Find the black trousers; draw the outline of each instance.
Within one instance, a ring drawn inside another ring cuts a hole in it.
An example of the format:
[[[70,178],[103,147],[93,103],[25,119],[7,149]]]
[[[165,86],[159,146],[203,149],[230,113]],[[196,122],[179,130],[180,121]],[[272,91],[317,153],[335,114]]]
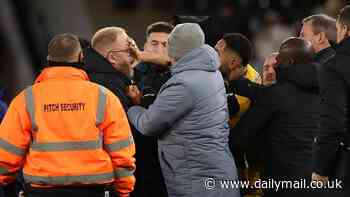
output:
[[[16,187],[15,183],[12,183],[6,186],[0,186],[0,197],[17,197]]]
[[[114,187],[110,186],[99,185],[95,186],[86,186],[70,187],[48,188],[33,188],[31,187],[27,188],[27,193],[24,195],[27,197],[81,197],[118,197],[118,195],[115,191]]]

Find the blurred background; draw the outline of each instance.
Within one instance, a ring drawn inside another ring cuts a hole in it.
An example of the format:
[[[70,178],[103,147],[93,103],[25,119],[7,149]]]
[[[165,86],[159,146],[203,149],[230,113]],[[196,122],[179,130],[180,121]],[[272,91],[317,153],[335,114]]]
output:
[[[5,93],[4,99],[7,103],[22,89],[32,84],[35,77],[45,65],[48,41],[56,34],[66,32],[74,33],[83,38],[89,40],[97,29],[107,26],[123,26],[135,40],[141,49],[145,40],[145,32],[148,25],[157,21],[169,21],[176,23],[187,21],[196,21],[200,23],[206,34],[207,42],[212,45],[226,32],[239,32],[251,39],[255,48],[255,54],[253,64],[260,72],[263,58],[272,52],[277,50],[282,40],[289,36],[297,36],[301,25],[301,21],[304,17],[316,13],[323,13],[336,17],[338,10],[345,5],[345,0],[0,0],[0,58],[1,62],[0,73],[0,95]]]

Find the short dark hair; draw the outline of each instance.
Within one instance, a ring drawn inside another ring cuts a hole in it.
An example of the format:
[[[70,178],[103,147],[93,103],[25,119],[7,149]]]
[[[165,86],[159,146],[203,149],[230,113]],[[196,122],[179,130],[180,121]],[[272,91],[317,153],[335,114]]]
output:
[[[348,27],[349,30],[350,26],[350,5],[348,5],[346,6],[340,10],[337,20],[338,20],[338,22]]]
[[[247,66],[251,59],[253,54],[253,49],[252,44],[247,37],[239,33],[228,33],[224,35],[222,39],[225,41],[227,48],[234,52],[238,53],[238,54],[242,60],[242,66]]]
[[[167,22],[164,22],[160,21],[162,22],[157,22],[152,24],[147,27],[146,33],[146,37],[147,37],[152,33],[156,32],[161,33],[166,33],[170,34],[174,27],[173,25]]]
[[[324,32],[328,40],[334,42],[336,41],[336,20],[333,18],[327,15],[323,14],[315,14],[317,15],[312,15],[303,19],[302,24],[310,22],[312,26],[313,33],[316,34],[321,33],[319,32]]]
[[[81,51],[81,46],[79,40],[79,38],[73,34],[67,33],[62,33],[64,34],[59,34],[55,36],[54,37],[49,43],[48,46],[48,57],[50,61],[63,62],[67,62],[76,61],[73,59],[76,54]]]

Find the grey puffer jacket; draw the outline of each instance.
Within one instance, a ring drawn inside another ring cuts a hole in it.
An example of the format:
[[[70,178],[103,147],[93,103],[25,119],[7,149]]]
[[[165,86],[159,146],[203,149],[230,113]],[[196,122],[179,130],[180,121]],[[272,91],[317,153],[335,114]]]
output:
[[[153,105],[150,106],[148,110],[138,106],[129,109],[128,114],[130,120],[137,130],[146,135],[159,135],[158,144],[159,157],[168,192],[170,197],[190,197],[194,196],[207,197],[239,197],[239,189],[233,188],[221,188],[220,180],[237,180],[237,173],[233,158],[228,146],[228,137],[229,133],[228,116],[225,87],[221,73],[218,71],[219,61],[216,51],[208,45],[205,45],[200,48],[194,49],[183,57],[171,68],[172,76],[162,87]],[[206,183],[207,178],[212,178],[216,181],[214,186],[210,181]]]

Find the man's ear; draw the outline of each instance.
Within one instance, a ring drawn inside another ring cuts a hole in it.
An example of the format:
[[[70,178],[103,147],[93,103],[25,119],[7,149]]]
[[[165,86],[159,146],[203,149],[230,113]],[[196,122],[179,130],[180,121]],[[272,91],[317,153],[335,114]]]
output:
[[[318,37],[317,42],[320,43],[324,43],[328,41],[328,40],[326,36],[325,32],[320,32],[318,35]]]
[[[107,57],[106,58],[110,63],[116,65],[117,63],[117,58],[112,54],[114,53],[109,53]]]

